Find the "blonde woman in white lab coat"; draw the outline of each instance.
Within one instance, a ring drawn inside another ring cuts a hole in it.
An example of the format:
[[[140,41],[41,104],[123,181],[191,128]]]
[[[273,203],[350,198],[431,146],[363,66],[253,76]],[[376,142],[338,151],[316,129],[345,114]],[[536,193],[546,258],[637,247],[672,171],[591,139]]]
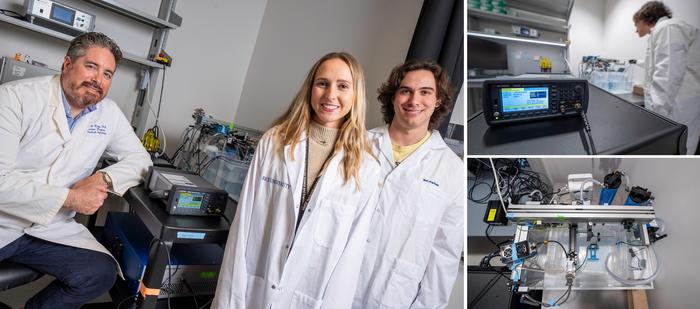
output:
[[[379,165],[370,153],[364,125],[365,109],[364,75],[358,62],[348,53],[331,53],[324,56],[313,65],[289,109],[263,137],[259,143],[246,179],[227,243],[213,306],[220,309],[227,308],[350,308],[372,215],[375,208]]]
[[[687,126],[688,130],[686,148],[689,155],[695,154],[700,138],[700,32],[698,28],[677,19],[672,19],[672,12],[660,1],[651,1],[643,5],[641,9],[634,14],[633,19],[635,26],[640,37],[649,34],[645,63],[646,67],[645,84],[645,107],[655,112]]]

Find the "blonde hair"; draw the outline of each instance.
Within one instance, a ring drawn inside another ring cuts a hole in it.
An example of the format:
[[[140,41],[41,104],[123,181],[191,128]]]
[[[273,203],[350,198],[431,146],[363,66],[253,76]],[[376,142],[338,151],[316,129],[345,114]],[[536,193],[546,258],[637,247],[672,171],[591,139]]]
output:
[[[350,54],[343,52],[334,52],[325,55],[316,62],[309,71],[303,83],[287,111],[274,122],[271,132],[275,144],[274,151],[278,154],[283,154],[284,145],[290,145],[290,157],[294,160],[293,154],[303,132],[308,132],[313,113],[310,103],[312,85],[317,71],[321,64],[328,60],[339,59],[343,61],[349,66],[352,76],[354,97],[352,106],[349,112],[344,118],[333,152],[333,156],[343,149],[345,154],[341,162],[341,167],[344,183],[348,182],[351,177],[355,177],[355,183],[359,188],[359,173],[363,152],[372,154],[366,137],[365,120],[366,101],[365,92],[365,80],[363,71],[358,61]]]

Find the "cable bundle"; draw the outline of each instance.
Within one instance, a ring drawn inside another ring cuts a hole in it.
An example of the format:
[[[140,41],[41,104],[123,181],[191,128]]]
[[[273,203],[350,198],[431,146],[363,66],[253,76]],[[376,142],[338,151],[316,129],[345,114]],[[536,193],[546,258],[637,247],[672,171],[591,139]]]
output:
[[[517,161],[512,159],[495,159],[494,163],[499,180],[498,184],[505,201],[508,197],[515,204],[521,203],[523,197],[528,196],[528,200],[547,201],[553,196],[552,188],[542,179],[538,173],[521,168]],[[478,158],[473,159],[468,159],[469,165],[474,168],[474,176],[469,178],[471,184],[468,190],[468,200],[482,204],[487,203],[496,192],[496,184],[494,178],[489,176],[491,169],[491,165]],[[475,189],[480,186],[490,186],[490,190],[487,195],[480,197],[475,197],[474,194]]]

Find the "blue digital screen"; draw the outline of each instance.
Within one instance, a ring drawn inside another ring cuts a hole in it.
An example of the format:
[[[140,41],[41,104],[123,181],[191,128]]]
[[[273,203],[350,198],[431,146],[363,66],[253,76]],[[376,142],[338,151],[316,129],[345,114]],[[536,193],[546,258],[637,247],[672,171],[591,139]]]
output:
[[[187,191],[182,191],[179,196],[179,200],[176,207],[191,208],[198,209],[201,207],[204,195],[204,193],[193,192]]]
[[[53,20],[61,22],[71,26],[73,25],[73,21],[75,17],[75,11],[58,5],[52,5],[50,17]]]
[[[502,110],[505,113],[527,111],[547,109],[549,105],[548,102],[548,87],[522,87],[520,88],[502,88],[500,92],[501,96]]]

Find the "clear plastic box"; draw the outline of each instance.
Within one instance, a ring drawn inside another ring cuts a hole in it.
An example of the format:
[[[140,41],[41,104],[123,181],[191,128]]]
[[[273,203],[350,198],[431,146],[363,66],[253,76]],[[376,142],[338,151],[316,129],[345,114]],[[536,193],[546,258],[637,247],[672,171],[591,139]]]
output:
[[[590,81],[591,83],[609,92],[617,94],[624,93],[630,93],[632,90],[633,80],[627,72],[613,72],[595,71],[591,73]]]
[[[241,190],[247,174],[249,167],[248,163],[228,159],[226,160],[216,160],[210,163],[201,175],[203,177],[219,188],[228,192],[230,197],[237,201],[239,200]]]

